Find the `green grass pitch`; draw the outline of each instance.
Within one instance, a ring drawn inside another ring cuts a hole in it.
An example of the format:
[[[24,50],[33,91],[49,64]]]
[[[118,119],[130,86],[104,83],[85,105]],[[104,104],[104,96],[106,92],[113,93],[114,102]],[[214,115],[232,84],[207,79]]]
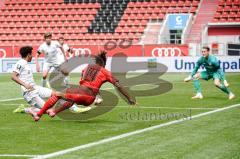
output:
[[[192,83],[184,83],[183,80],[188,74],[182,74],[168,73],[160,77],[173,84],[173,89],[167,93],[161,95],[149,97],[141,97],[137,98],[138,106],[134,107],[129,106],[122,100],[120,100],[118,106],[111,111],[88,121],[65,121],[58,118],[51,119],[45,115],[39,123],[34,122],[30,116],[25,114],[13,114],[12,111],[20,104],[27,104],[23,99],[8,101],[3,100],[22,97],[19,86],[10,80],[10,74],[1,74],[0,83],[0,152],[0,158],[31,158],[29,157],[7,157],[2,155],[6,154],[27,155],[43,155],[86,144],[141,129],[168,122],[177,119],[172,116],[168,118],[155,119],[151,120],[143,118],[123,118],[124,114],[147,114],[159,112],[166,115],[178,114],[183,115],[194,115],[240,103],[239,93],[240,95],[240,73],[228,73],[226,76],[230,84],[230,89],[234,92],[237,97],[233,100],[229,101],[226,95],[218,90],[213,84],[212,80],[207,82],[201,81],[203,89],[204,99],[200,100],[190,100],[194,92]],[[235,159],[240,158],[240,107],[233,108],[191,120],[187,120],[181,123],[175,124],[110,142],[65,154],[54,158],[78,159],[99,158],[105,159],[110,158],[136,158],[143,159],[147,158],[158,159]],[[77,74],[73,74],[71,77],[71,83],[77,83],[79,78]],[[136,89],[148,89],[153,86],[144,85],[136,87]],[[40,74],[36,74],[35,79],[38,84],[40,83]],[[104,85],[103,88],[109,88],[111,85]]]

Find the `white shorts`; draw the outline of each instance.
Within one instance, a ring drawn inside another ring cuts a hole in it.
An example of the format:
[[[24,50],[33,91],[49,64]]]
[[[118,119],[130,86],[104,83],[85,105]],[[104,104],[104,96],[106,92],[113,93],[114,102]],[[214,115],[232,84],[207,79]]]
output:
[[[38,92],[39,96],[42,98],[47,98],[51,97],[53,91],[50,89],[45,87],[39,86],[35,86],[35,88]]]
[[[60,68],[59,67],[59,65],[58,64],[54,64],[46,62],[44,62],[43,68],[43,72],[49,72],[50,73],[56,69]]]
[[[38,108],[42,108],[42,107],[45,103],[44,98],[48,98],[51,97],[52,93],[52,90],[51,89],[39,86],[34,86],[35,90],[31,91],[27,91],[23,93],[23,96],[24,98],[27,102],[28,103],[32,106]]]
[[[58,57],[57,62],[58,65],[60,65],[64,63],[65,61],[65,60],[64,56],[60,56],[62,57]]]
[[[44,99],[47,99],[51,97],[53,91],[51,89],[39,86],[34,86],[35,90],[28,92],[24,92],[23,95],[24,98],[30,106],[41,109],[45,103]],[[60,98],[59,102],[61,105],[66,102],[65,100],[61,99]]]

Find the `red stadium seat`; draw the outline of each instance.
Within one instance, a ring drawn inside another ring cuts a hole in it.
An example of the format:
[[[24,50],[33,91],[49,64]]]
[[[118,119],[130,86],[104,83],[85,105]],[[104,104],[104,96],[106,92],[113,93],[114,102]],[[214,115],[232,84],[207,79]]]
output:
[[[193,8],[194,7],[198,7],[199,3],[198,1],[194,0],[192,3]]]
[[[191,7],[191,5],[192,1],[186,1],[185,4],[186,7]]]
[[[233,3],[233,1],[231,0],[226,0],[225,6],[226,5],[232,5]]]
[[[238,11],[239,10],[239,6],[235,5],[232,6],[232,11]]]
[[[230,12],[229,16],[233,18],[237,17],[237,13],[235,12]]]
[[[223,12],[221,16],[222,17],[228,17],[230,15],[226,12]]]
[[[229,6],[225,6],[224,9],[224,11],[231,11],[231,7]]]
[[[240,18],[235,18],[235,22],[240,22]]]
[[[226,18],[222,18],[221,17],[220,22],[227,22],[227,19]]]

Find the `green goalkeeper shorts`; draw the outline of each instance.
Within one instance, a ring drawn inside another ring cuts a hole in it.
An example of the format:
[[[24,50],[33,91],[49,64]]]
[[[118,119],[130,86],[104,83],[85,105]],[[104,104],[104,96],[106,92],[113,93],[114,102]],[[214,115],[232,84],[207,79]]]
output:
[[[218,79],[222,81],[225,80],[224,72],[222,70],[218,70],[215,72],[211,72],[205,71],[201,72],[201,78],[205,80],[208,80],[213,78],[214,79]]]

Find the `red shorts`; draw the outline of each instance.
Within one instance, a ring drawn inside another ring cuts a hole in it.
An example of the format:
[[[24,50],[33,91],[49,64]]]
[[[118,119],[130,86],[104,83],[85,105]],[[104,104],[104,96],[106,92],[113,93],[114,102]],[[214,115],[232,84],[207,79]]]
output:
[[[93,103],[95,99],[95,95],[89,91],[85,89],[82,89],[81,87],[78,87],[74,88],[68,88],[66,91],[65,99],[66,98],[68,100],[72,101],[77,104],[80,105],[88,106],[92,104]]]

